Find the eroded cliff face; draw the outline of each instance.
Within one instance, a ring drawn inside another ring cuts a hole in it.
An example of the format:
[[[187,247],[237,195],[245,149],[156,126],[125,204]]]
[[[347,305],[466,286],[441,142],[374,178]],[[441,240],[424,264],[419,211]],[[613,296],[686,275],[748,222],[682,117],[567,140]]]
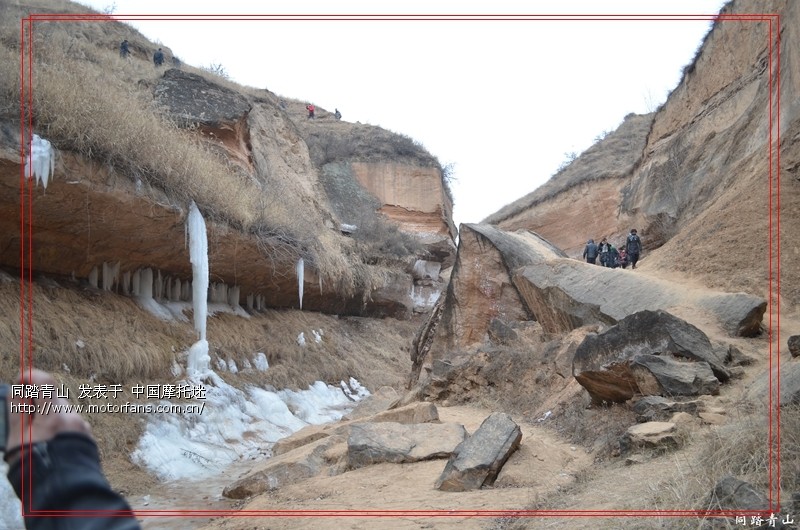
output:
[[[612,243],[621,245],[630,228],[637,227],[645,245],[644,265],[695,275],[711,286],[763,294],[768,290],[771,227],[774,253],[778,245],[777,211],[780,218],[784,260],[795,258],[792,242],[800,235],[797,220],[798,117],[800,85],[797,46],[800,6],[787,1],[737,0],[727,5],[679,84],[662,107],[644,123],[623,158],[631,163],[626,167],[605,159],[597,151],[620,154],[619,145],[603,145],[624,133],[627,123],[579,157],[568,169],[558,174],[540,190],[490,216],[487,221],[509,230],[524,228],[536,231],[574,257],[579,257],[587,239],[608,236]],[[796,304],[800,300],[796,268],[782,267],[783,295]],[[725,19],[725,14],[778,13],[781,18],[765,16],[762,20]],[[757,255],[740,253],[741,245],[757,248]]]
[[[413,310],[424,311],[432,305],[444,283],[437,275],[454,253],[451,203],[443,189],[438,169],[388,161],[365,163],[352,162],[351,172],[357,176],[365,198],[388,203],[379,209],[402,230],[437,252],[423,252],[416,261],[439,263],[436,278],[414,276],[415,256],[387,259],[380,267],[359,261],[354,241],[341,232],[342,221],[331,206],[301,129],[268,92],[257,96],[243,94],[194,74],[170,68],[152,85],[152,97],[165,117],[193,132],[195,138],[225,161],[232,174],[261,192],[250,199],[273,219],[286,220],[287,231],[256,223],[248,227],[237,226],[226,213],[200,205],[207,222],[211,279],[213,300],[256,309],[271,307],[299,307],[297,262],[308,257],[308,245],[331,245],[355,261],[336,263],[337,267],[375,269],[370,281],[359,283],[352,274],[330,282],[329,264],[305,259],[302,308],[339,314],[408,318]],[[148,269],[152,272],[156,299],[186,301],[191,274],[186,232],[186,217],[193,186],[190,181],[179,195],[162,190],[152,178],[143,178],[126,168],[66,150],[56,151],[55,173],[46,189],[32,180],[22,179],[18,127],[5,123],[0,162],[0,246],[3,250],[0,266],[12,270],[30,267],[35,275],[83,279],[94,286],[127,295],[133,294],[131,276]],[[351,166],[347,158],[339,163]],[[375,208],[366,212],[375,217]]]
[[[452,221],[452,202],[443,188],[441,172],[436,168],[386,162],[378,163],[352,162],[352,170],[358,181],[365,189],[379,199],[382,203],[381,210],[386,216],[408,231],[435,236],[445,236],[454,240],[456,230]]]

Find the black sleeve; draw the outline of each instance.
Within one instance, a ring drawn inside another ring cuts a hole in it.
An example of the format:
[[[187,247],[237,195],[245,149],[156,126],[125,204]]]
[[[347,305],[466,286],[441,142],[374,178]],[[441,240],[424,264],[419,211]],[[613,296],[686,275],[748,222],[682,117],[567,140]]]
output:
[[[88,437],[79,433],[61,433],[49,441],[35,444],[21,454],[21,458],[9,467],[8,478],[18,497],[23,500],[24,520],[27,530],[138,530],[140,527],[126,500],[113,490],[102,473],[96,444]],[[58,515],[33,515],[37,511],[63,511]],[[78,517],[69,513],[88,512],[84,516]]]

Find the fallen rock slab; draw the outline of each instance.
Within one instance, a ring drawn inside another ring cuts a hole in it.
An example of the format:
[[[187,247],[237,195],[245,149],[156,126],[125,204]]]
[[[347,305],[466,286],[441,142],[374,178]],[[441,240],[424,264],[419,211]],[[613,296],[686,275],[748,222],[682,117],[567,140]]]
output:
[[[506,461],[519,447],[522,437],[521,428],[505,413],[492,413],[473,434],[457,447],[447,463],[444,470],[435,484],[435,488],[444,491],[464,491],[477,490],[484,486],[493,484]]]
[[[352,425],[348,439],[347,463],[350,470],[380,463],[409,463],[438,458],[448,458],[468,434],[462,425],[451,423],[440,423],[406,424],[383,422]]]
[[[223,491],[223,496],[232,499],[244,499],[264,492],[274,490],[295,483],[320,474],[326,469],[331,475],[343,471],[343,462],[332,461],[327,455],[337,453],[330,450],[337,444],[344,445],[344,438],[340,435],[326,437],[307,444],[296,450],[269,459],[255,471],[227,486]]]
[[[650,395],[638,399],[633,405],[633,410],[639,422],[660,421],[670,418],[677,413],[687,413],[692,415],[696,415],[698,411],[703,409],[703,405],[701,401],[697,400],[679,401],[671,400],[661,396]]]

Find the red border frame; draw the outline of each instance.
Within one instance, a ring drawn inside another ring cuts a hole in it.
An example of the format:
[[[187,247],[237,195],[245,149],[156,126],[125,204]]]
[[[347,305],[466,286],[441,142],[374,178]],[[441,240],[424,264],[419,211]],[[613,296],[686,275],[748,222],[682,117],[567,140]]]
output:
[[[20,147],[20,224],[21,246],[20,264],[21,276],[20,305],[20,366],[23,374],[27,368],[29,375],[33,365],[33,297],[32,293],[33,269],[32,199],[34,186],[24,173],[26,151],[33,130],[31,110],[26,116],[25,109],[33,109],[32,83],[33,79],[33,22],[117,22],[141,20],[156,21],[290,21],[595,21],[687,21],[691,20],[768,22],[769,127],[768,154],[769,177],[768,198],[769,232],[769,291],[768,308],[769,330],[769,369],[775,380],[770,376],[768,441],[769,447],[769,501],[774,513],[780,513],[780,488],[773,489],[780,481],[780,362],[773,367],[773,339],[780,345],[780,315],[779,311],[780,269],[780,15],[776,13],[700,15],[492,15],[488,14],[458,15],[439,14],[427,15],[352,15],[137,15],[72,14],[31,14],[21,20],[20,75],[20,131],[23,141]],[[685,517],[764,515],[761,511],[699,510],[376,510],[176,510],[138,510],[134,513],[140,517],[162,516],[245,517],[526,517]],[[23,460],[23,516],[42,515],[59,516],[128,515],[105,511],[25,511],[25,491],[30,495],[31,467],[29,458]],[[773,337],[773,315],[776,323]]]

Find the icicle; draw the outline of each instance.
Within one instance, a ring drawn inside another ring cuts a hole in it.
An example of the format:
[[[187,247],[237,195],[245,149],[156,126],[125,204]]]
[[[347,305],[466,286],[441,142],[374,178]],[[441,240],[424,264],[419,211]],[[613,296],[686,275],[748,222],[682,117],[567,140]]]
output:
[[[209,285],[208,245],[205,221],[195,203],[191,202],[187,219],[189,232],[190,250],[190,258],[193,274],[193,293],[192,297],[195,329],[199,334],[199,339],[190,349],[187,365],[187,373],[197,375],[205,374],[209,369],[210,360],[208,343],[206,339],[206,323],[208,308],[207,304]]]
[[[91,286],[95,288],[99,287],[98,286],[98,277],[99,273],[97,267],[94,267],[90,272],[88,277],[88,281]]]
[[[161,269],[157,270],[157,274],[154,279],[154,298],[157,300],[163,300],[164,288],[164,281],[161,274],[160,270]]]
[[[247,308],[249,311],[253,311],[254,307],[254,297],[253,293],[249,293],[246,298],[246,304]]]
[[[211,285],[210,292],[210,301],[213,303],[218,303],[223,304],[228,303],[228,286],[223,283],[215,283]]]
[[[299,307],[302,311],[303,294],[304,280],[304,259],[300,258],[296,265],[296,270],[298,282]]]
[[[54,172],[54,166],[55,152],[50,142],[34,134],[30,146],[29,153],[26,159],[25,174],[28,178],[36,178],[37,185],[41,181],[45,190],[48,184],[50,175]]]
[[[234,308],[239,307],[240,293],[240,286],[235,286],[230,288],[228,292],[228,303]]]
[[[102,289],[106,291],[111,291],[114,287],[118,281],[119,275],[120,264],[118,262],[110,266],[107,262],[103,262],[102,283]]]
[[[194,324],[201,340],[206,338],[207,303],[209,280],[208,257],[208,246],[205,222],[195,203],[191,202],[188,218],[190,249],[190,257],[193,273],[193,296]]]
[[[181,300],[182,290],[181,282],[179,278],[175,278],[172,283],[170,294],[170,301],[177,302]]]
[[[132,279],[132,289],[131,294],[137,297],[141,294],[141,269],[137,269],[133,274]]]
[[[122,287],[124,295],[131,295],[131,275],[130,271],[126,271],[123,275],[122,280]]]
[[[138,296],[144,300],[148,300],[153,299],[153,272],[151,268],[145,268],[140,271],[140,287],[139,291]]]

